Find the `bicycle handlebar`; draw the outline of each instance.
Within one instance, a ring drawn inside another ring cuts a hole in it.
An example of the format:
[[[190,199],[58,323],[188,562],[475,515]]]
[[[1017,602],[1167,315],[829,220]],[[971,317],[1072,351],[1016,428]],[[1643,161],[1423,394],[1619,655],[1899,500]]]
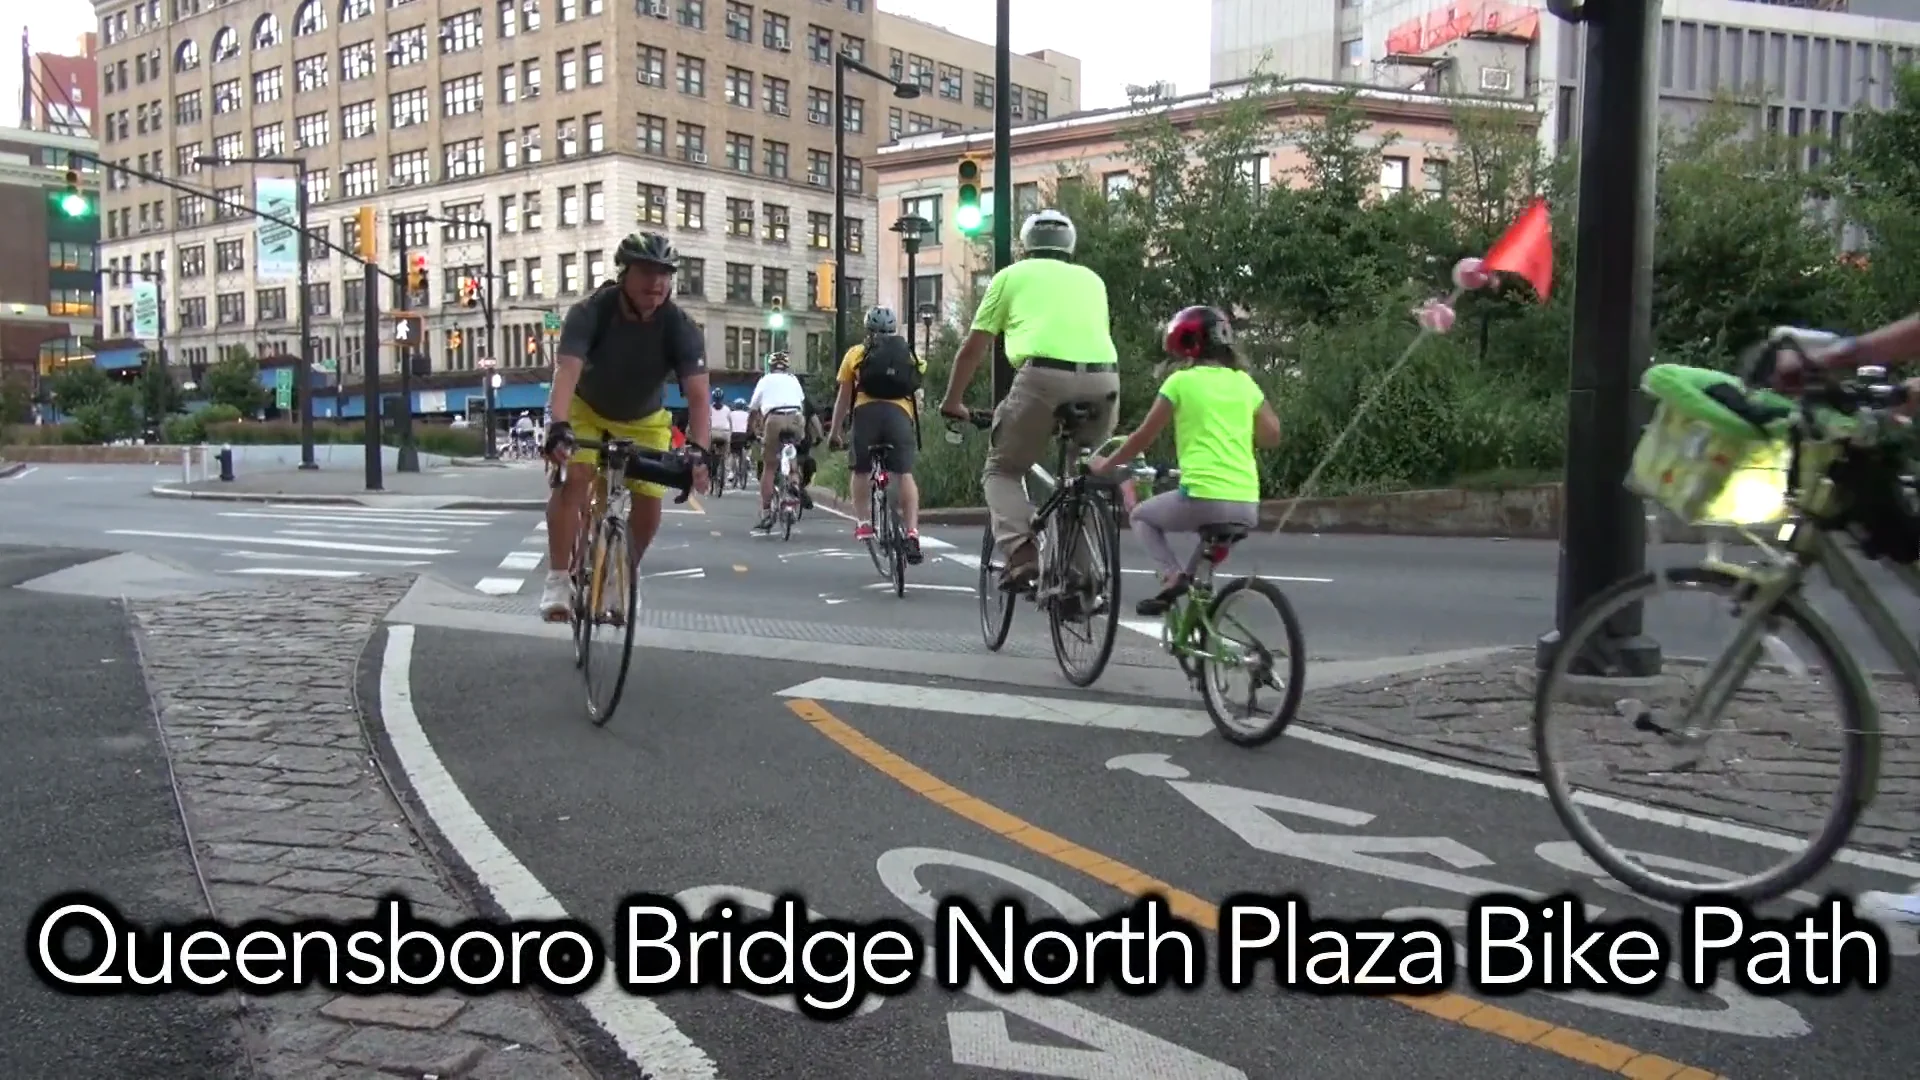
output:
[[[603,464],[607,453],[612,452],[624,458],[624,471],[635,479],[679,490],[673,501],[677,505],[688,501],[694,485],[694,470],[696,463],[684,449],[656,451],[638,446],[628,440],[616,439],[595,440],[572,436],[567,440],[576,448],[601,452]],[[563,464],[549,471],[550,488],[558,488],[564,481],[567,466]]]
[[[1802,420],[1813,426],[1813,407],[1821,406],[1847,416],[1865,410],[1886,410],[1906,404],[1910,397],[1904,384],[1888,381],[1886,368],[1868,365],[1850,373],[1841,373],[1817,364],[1811,352],[1842,339],[1833,332],[1779,326],[1741,358],[1744,378],[1751,387],[1772,389],[1778,357],[1783,353],[1792,353],[1811,380],[1801,387],[1772,390],[1781,395],[1797,399]],[[1760,428],[1791,415],[1791,411],[1776,405],[1749,401],[1745,407],[1734,410]]]

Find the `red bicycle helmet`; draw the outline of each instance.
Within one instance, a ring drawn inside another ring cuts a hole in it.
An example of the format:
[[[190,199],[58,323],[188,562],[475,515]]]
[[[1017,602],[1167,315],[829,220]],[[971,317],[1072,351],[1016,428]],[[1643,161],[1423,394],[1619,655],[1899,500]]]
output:
[[[1215,355],[1232,344],[1232,331],[1228,316],[1221,310],[1209,306],[1198,305],[1188,307],[1177,313],[1167,325],[1163,342],[1164,349],[1169,355],[1190,360],[1202,359]]]

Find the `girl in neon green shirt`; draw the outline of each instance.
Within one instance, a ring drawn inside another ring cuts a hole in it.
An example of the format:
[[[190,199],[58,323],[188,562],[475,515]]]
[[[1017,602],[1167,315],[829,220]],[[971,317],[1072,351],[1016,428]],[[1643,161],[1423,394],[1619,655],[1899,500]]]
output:
[[[1281,436],[1278,418],[1234,351],[1229,320],[1219,309],[1197,306],[1181,310],[1168,325],[1163,345],[1170,356],[1187,363],[1167,377],[1141,426],[1110,456],[1089,463],[1095,472],[1106,472],[1138,455],[1158,437],[1170,420],[1174,425],[1181,486],[1139,503],[1130,514],[1131,527],[1160,569],[1161,593],[1141,601],[1136,610],[1141,616],[1159,616],[1191,586],[1184,564],[1170,546],[1166,534],[1195,532],[1208,525],[1237,524],[1251,528],[1258,524],[1259,472],[1253,449],[1277,447]]]

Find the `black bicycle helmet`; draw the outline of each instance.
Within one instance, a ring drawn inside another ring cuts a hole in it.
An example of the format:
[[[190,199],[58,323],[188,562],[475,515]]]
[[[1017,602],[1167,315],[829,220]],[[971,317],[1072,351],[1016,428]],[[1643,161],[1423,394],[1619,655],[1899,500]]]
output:
[[[1231,324],[1227,315],[1219,309],[1197,304],[1181,310],[1168,322],[1163,339],[1163,345],[1168,355],[1188,360],[1209,359],[1230,351],[1233,339]]]
[[[879,334],[892,334],[897,332],[898,324],[896,316],[892,309],[882,306],[871,309],[866,316],[865,326],[868,333]]]
[[[615,265],[623,269],[633,265],[643,265],[664,269],[670,272],[677,271],[677,253],[666,235],[649,232],[637,232],[628,235],[620,244],[615,253]]]

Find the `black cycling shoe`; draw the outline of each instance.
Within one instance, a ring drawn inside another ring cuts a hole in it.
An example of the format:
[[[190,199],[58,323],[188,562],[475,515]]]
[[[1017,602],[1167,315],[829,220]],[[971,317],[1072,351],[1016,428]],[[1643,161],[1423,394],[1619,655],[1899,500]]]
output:
[[[906,562],[910,565],[920,565],[924,557],[918,536],[906,535],[902,539]]]
[[[1191,582],[1183,575],[1173,583],[1154,596],[1143,599],[1136,605],[1136,613],[1143,617],[1154,617],[1164,615],[1171,607],[1175,601],[1188,592]]]
[[[814,509],[814,502],[808,490],[803,486],[798,489],[798,496],[801,507],[805,510],[810,510]]]
[[[755,527],[755,531],[771,531],[774,524],[774,515],[772,510],[764,511],[758,523]]]

